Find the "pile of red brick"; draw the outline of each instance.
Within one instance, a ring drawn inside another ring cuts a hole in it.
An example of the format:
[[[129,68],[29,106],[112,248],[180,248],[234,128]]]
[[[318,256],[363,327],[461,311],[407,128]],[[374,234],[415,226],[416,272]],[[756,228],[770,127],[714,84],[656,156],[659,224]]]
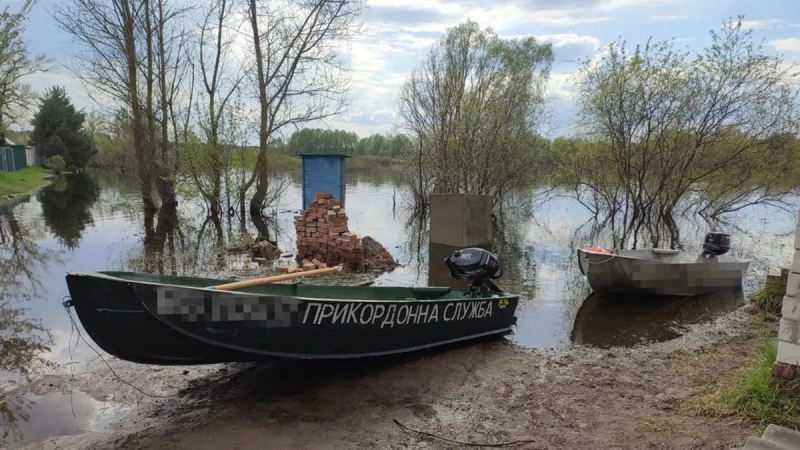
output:
[[[348,230],[348,220],[345,210],[341,208],[339,200],[331,199],[329,193],[322,192],[316,194],[314,201],[308,208],[295,217],[295,224],[297,235],[298,259],[302,259],[302,270],[342,265],[346,268],[355,270],[359,268],[363,259],[363,248],[359,238]]]

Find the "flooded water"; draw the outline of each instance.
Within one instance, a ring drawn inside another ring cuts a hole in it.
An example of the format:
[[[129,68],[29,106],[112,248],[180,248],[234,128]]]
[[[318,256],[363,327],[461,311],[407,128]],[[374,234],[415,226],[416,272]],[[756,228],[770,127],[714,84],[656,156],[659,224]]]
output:
[[[119,413],[114,406],[83,393],[12,396],[14,387],[43,374],[68,373],[96,355],[84,345],[78,345],[68,316],[61,305],[68,292],[63,276],[70,271],[113,270],[148,270],[191,275],[233,274],[258,267],[245,257],[217,251],[239,233],[239,222],[233,217],[218,223],[208,222],[200,202],[184,198],[176,212],[162,211],[153,218],[143,214],[137,186],[103,174],[71,175],[20,201],[0,208],[0,337],[3,355],[0,367],[0,379],[5,393],[0,408],[4,439],[10,445],[102,427]],[[499,283],[504,289],[519,294],[518,322],[509,340],[524,347],[558,347],[575,344],[605,347],[677,338],[688,325],[703,322],[737,307],[759,284],[766,273],[790,263],[795,219],[791,214],[768,208],[752,208],[731,218],[734,241],[733,256],[752,260],[741,294],[683,299],[603,299],[591,293],[577,267],[573,252],[579,247],[610,244],[607,232],[594,226],[589,213],[572,199],[559,197],[532,209],[532,199],[522,199],[504,206],[504,213],[497,218],[497,234],[492,250],[500,254],[505,274]],[[376,285],[439,285],[452,283],[441,261],[454,249],[429,243],[427,221],[408,212],[400,174],[382,172],[370,174],[348,174],[347,209],[351,231],[380,241],[403,266],[376,279]],[[301,201],[299,180],[288,174],[289,186],[274,209],[275,224],[266,229],[283,251],[295,250],[292,218]],[[685,219],[681,224],[681,235],[688,252],[697,252],[708,226]],[[257,234],[256,226],[248,222],[247,232]]]

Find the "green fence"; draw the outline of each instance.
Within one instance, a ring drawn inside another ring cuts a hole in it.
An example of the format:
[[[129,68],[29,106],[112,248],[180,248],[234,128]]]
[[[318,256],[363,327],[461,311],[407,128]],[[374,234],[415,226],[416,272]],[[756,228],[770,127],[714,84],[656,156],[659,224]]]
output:
[[[14,172],[28,166],[27,163],[25,147],[22,145],[14,145],[10,146],[0,147],[0,172]]]

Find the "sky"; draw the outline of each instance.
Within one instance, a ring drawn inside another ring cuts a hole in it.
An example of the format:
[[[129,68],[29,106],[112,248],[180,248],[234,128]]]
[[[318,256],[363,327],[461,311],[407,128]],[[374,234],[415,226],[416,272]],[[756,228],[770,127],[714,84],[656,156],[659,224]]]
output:
[[[368,0],[363,14],[364,32],[347,46],[345,57],[350,63],[352,78],[349,110],[317,127],[353,131],[362,136],[395,131],[398,119],[397,98],[400,87],[448,28],[469,19],[484,27],[490,27],[501,37],[531,35],[553,44],[555,59],[547,88],[549,120],[544,133],[551,137],[574,134],[575,95],[571,80],[578,67],[577,61],[594,55],[607,44],[621,38],[630,45],[643,44],[651,37],[656,40],[675,39],[675,46],[699,53],[710,43],[709,31],[720,27],[722,22],[744,15],[744,27],[752,29],[756,39],[763,39],[766,51],[783,55],[785,63],[800,63],[800,0],[501,0],[487,1],[465,0]],[[57,63],[55,71],[31,76],[27,81],[39,93],[54,85],[64,86],[77,106],[87,110],[96,109],[81,82],[61,66],[68,65],[73,51],[69,37],[55,27],[52,18],[53,5],[59,0],[38,0],[27,25],[26,36],[31,52],[48,56]],[[16,11],[24,0],[0,0],[0,4]]]

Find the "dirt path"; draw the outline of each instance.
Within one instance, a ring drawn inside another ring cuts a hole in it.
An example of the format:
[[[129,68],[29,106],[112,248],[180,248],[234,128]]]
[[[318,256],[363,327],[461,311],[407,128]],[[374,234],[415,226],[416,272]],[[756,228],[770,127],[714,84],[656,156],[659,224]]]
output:
[[[773,325],[764,326],[741,310],[670,342],[632,349],[601,350],[578,347],[557,351],[526,351],[499,340],[393,358],[323,363],[283,362],[271,366],[250,368],[225,381],[175,399],[138,398],[142,405],[118,429],[74,437],[62,437],[34,445],[38,448],[233,449],[307,448],[312,449],[452,449],[465,447],[401,429],[394,420],[408,427],[455,440],[481,443],[532,440],[510,448],[726,449],[742,445],[747,436],[757,433],[757,425],[698,415],[690,406],[694,399],[711,391],[740,367],[772,333]],[[177,377],[183,373],[176,369],[167,369]],[[247,365],[221,369],[235,371]],[[117,391],[126,389],[117,383]]]

